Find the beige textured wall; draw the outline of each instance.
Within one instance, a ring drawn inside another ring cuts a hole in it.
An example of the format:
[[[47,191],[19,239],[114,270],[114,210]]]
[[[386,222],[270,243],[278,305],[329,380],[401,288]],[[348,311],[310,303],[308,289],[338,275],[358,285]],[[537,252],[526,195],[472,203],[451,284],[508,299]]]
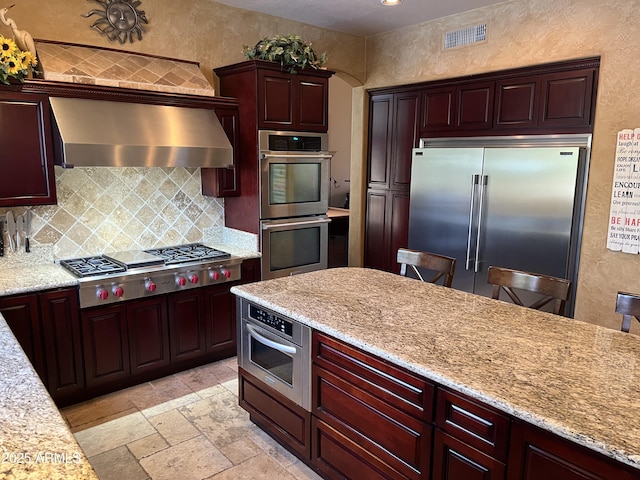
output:
[[[362,82],[364,78],[364,39],[334,32],[267,15],[254,13],[220,4],[212,0],[143,0],[138,9],[144,11],[149,22],[142,40],[124,44],[112,43],[103,35],[89,27],[100,17],[83,18],[83,15],[94,9],[104,9],[97,2],[84,0],[20,0],[16,2],[8,1],[0,2],[1,6],[17,3],[8,16],[14,19],[20,28],[29,31],[34,38],[113,48],[198,62],[207,79],[218,89],[213,77],[213,68],[239,62],[245,59],[241,51],[244,44],[252,45],[265,36],[294,33],[300,34],[306,41],[311,42],[318,53],[328,52],[327,68],[348,73]],[[0,34],[11,33],[6,26],[0,24]]]
[[[615,134],[619,129],[640,127],[640,96],[638,92],[638,73],[640,69],[640,15],[636,14],[640,3],[617,0],[513,0],[460,15],[373,37],[367,39],[367,88],[444,78],[597,55],[601,55],[601,64],[585,218],[575,318],[619,329],[621,318],[614,311],[617,290],[640,292],[640,278],[636,270],[640,265],[640,257],[606,250],[606,241],[615,149]],[[443,33],[479,22],[488,22],[488,43],[442,52],[441,45]]]

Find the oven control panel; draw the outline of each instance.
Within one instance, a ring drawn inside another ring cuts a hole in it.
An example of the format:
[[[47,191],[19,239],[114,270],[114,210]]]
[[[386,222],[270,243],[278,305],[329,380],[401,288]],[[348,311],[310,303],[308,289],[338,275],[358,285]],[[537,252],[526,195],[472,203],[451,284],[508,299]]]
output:
[[[250,304],[249,309],[249,313],[250,317],[280,332],[289,337],[291,337],[293,333],[293,326],[292,322],[288,321],[260,308]]]

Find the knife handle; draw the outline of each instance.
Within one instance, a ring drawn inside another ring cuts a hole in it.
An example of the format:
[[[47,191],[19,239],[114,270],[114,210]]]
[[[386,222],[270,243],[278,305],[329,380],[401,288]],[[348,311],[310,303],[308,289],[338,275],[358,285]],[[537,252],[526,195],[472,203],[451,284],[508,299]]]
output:
[[[25,252],[30,252],[30,244],[29,239],[27,236],[25,239]]]

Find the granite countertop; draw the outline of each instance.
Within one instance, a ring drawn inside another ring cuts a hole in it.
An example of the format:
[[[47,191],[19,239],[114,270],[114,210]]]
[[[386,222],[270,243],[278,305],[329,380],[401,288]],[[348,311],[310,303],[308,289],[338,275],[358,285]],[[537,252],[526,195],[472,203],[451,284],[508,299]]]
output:
[[[78,479],[89,480],[98,478],[48,393],[2,316],[0,314],[0,397],[2,408],[0,415],[0,442],[2,458],[0,460],[0,477],[7,478],[40,480],[45,479]]]
[[[232,292],[383,358],[445,386],[466,394],[513,416],[640,469],[640,337],[492,299],[375,270],[359,268],[337,268],[233,287]]]

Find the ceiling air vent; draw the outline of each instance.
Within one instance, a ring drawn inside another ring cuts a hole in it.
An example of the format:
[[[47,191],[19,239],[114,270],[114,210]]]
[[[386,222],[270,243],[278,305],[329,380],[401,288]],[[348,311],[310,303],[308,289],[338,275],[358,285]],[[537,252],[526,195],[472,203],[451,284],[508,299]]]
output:
[[[477,25],[445,33],[444,38],[444,49],[449,49],[480,42],[486,41],[487,29],[487,23],[483,24]]]

